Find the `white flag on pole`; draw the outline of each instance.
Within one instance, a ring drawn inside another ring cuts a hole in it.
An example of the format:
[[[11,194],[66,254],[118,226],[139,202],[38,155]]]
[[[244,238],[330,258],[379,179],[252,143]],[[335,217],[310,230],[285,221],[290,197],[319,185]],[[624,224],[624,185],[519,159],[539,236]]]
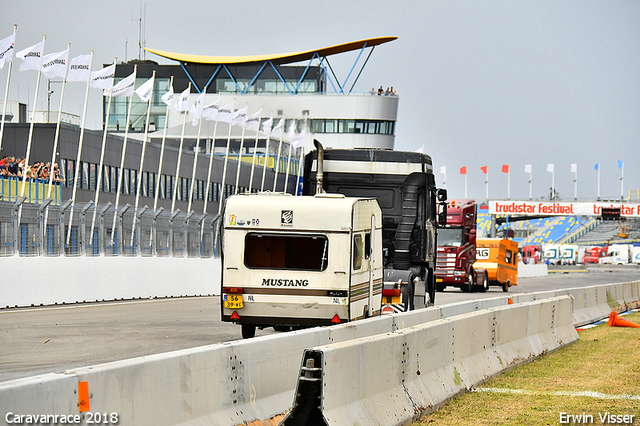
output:
[[[16,53],[16,57],[22,59],[23,61],[19,69],[20,71],[31,70],[39,70],[41,66],[44,45],[44,41],[41,42],[20,51]]]
[[[571,172],[576,173],[577,173],[577,163],[572,163],[570,167],[571,167]]]
[[[141,100],[143,102],[149,102],[152,95],[154,83],[154,78],[153,76],[136,89],[135,92]]]
[[[247,118],[247,106],[243,107],[244,108],[239,109],[235,112],[233,116],[232,123],[234,125],[244,126],[246,122]]]
[[[107,89],[111,89],[113,85],[113,81],[115,74],[115,63],[100,70],[91,72],[90,88]]]
[[[274,138],[280,137],[283,133],[285,125],[285,119],[281,118],[277,125],[271,130],[271,136],[276,137]]]
[[[218,121],[222,121],[224,122],[231,123],[233,119],[234,113],[234,103],[232,100],[232,102],[226,105],[219,108],[218,115]]]
[[[200,95],[192,105],[190,109],[190,113],[191,113],[193,117],[192,121],[192,125],[195,126],[197,125],[203,113],[204,102],[205,92],[202,92]]]
[[[43,57],[42,61],[42,65],[41,69],[42,73],[45,77],[50,79],[56,77],[64,78],[66,75],[68,61],[69,49],[55,53],[48,54]]]
[[[271,131],[273,124],[273,119],[271,116],[269,119],[265,121],[262,125],[263,132],[268,135]]]
[[[69,63],[69,69],[67,75],[67,82],[72,81],[86,82],[89,78],[90,74],[90,70],[91,54],[84,54],[71,59]]]
[[[213,103],[209,105],[203,107],[202,116],[204,119],[208,120],[213,121],[217,120],[218,116],[219,106],[219,100],[218,100]]]
[[[554,165],[553,163],[549,163],[547,166],[546,171],[552,173],[554,173]]]
[[[9,36],[1,40],[0,41],[0,70],[3,68],[5,63],[12,62],[14,52],[15,44],[15,32]]]
[[[174,111],[177,112],[175,113],[188,111],[188,102],[190,91],[190,87],[187,87],[180,95],[176,102],[174,106]]]
[[[245,127],[246,130],[254,131],[258,131],[260,126],[261,116],[262,109],[257,112],[248,116],[246,120]]]
[[[133,73],[119,82],[110,89],[106,89],[102,92],[104,96],[109,96],[110,93],[112,97],[132,97],[134,93],[134,89],[136,74],[135,70]]]
[[[289,128],[287,132],[287,138],[291,143],[296,137],[296,125],[295,120],[292,120],[292,121]]]
[[[446,166],[441,166],[440,169],[440,173],[442,174],[446,174]]]
[[[162,102],[166,104],[169,108],[170,106],[174,96],[174,91],[172,85],[169,89],[169,91],[164,94],[161,98]]]
[[[531,164],[527,164],[526,166],[525,164],[524,172],[527,173],[531,173],[532,171],[532,166]]]
[[[306,137],[306,129],[303,129],[301,133],[296,135],[295,139],[292,141],[293,147],[297,149],[303,145],[305,137]]]

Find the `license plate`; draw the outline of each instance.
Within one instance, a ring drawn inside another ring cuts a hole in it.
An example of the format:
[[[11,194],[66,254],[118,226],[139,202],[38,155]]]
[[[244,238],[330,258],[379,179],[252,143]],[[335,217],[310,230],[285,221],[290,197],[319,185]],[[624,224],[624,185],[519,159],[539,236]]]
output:
[[[225,308],[234,309],[242,308],[243,306],[243,296],[241,295],[237,295],[225,294],[224,297],[224,306]]]
[[[443,279],[441,278],[436,278],[436,282],[443,282]]]

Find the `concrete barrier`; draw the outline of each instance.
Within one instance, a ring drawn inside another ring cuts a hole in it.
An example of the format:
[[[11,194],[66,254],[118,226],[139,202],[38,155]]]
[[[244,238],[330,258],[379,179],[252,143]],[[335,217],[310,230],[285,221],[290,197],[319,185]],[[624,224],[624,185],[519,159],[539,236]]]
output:
[[[519,340],[510,333],[531,329],[531,322],[521,323],[519,318],[499,317],[500,309],[534,304],[562,293],[573,296],[574,308],[558,306],[554,311],[539,310],[535,315],[527,312],[527,318],[538,315],[540,324],[550,318],[569,316],[573,325],[606,317],[610,313],[609,298],[618,306],[617,294],[626,303],[634,303],[628,299],[640,300],[638,282],[534,293],[520,294],[439,306],[325,328],[318,328],[155,355],[0,383],[0,416],[10,412],[21,414],[79,414],[78,382],[88,382],[91,412],[118,412],[121,425],[170,424],[235,424],[268,419],[289,409],[298,378],[303,349],[367,339],[374,343],[388,335],[396,345],[400,334],[408,348],[422,347],[426,352],[416,355],[413,366],[422,365],[428,370],[418,369],[422,375],[429,371],[432,353],[446,339],[461,339],[461,332],[468,340],[450,340],[458,355],[465,353],[475,362],[475,371],[470,370],[463,374],[463,365],[443,364],[441,369],[430,373],[433,380],[457,374],[467,384],[494,371],[496,359],[485,353],[478,354],[479,346],[494,347],[496,342]],[[527,338],[536,351],[562,336],[557,325],[546,336],[540,331],[537,337]],[[435,327],[419,340],[409,341],[406,332],[438,325],[444,334],[438,335]],[[500,358],[504,367],[520,343],[511,348],[505,343]],[[514,330],[486,329],[488,323],[512,323]],[[464,326],[468,322],[484,323],[485,327],[472,332]],[[386,348],[381,346],[374,354],[379,363],[384,361]],[[455,329],[449,319],[454,317],[461,321]],[[452,385],[443,385],[449,396]],[[399,363],[407,365],[408,359],[401,359]],[[358,363],[349,368],[359,371]],[[0,425],[7,424],[3,416]]]
[[[545,264],[525,264],[519,261],[518,266],[518,278],[537,277],[544,276],[548,275],[548,266]]]
[[[37,279],[22,280],[24,279],[3,280],[0,293],[0,308],[12,307],[50,305],[109,300],[160,297],[176,297],[220,294],[220,259],[183,258],[133,257],[38,257],[32,258],[15,256],[1,259],[10,264],[13,271],[43,271]]]
[[[357,424],[395,425],[407,424],[436,409],[453,397],[480,384],[497,374],[574,342],[578,337],[572,322],[572,297],[565,296],[546,300],[504,306],[443,319],[389,333],[306,350],[304,356],[292,410],[283,421],[283,425],[305,424],[312,418],[314,424],[336,425]]]

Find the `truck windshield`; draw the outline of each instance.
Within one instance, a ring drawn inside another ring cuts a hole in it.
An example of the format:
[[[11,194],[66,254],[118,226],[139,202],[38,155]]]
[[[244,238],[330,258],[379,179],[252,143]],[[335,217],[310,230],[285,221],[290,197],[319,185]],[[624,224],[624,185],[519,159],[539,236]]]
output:
[[[274,269],[295,270],[322,271],[326,269],[327,265],[328,241],[327,237],[323,235],[281,235],[249,233],[245,238],[244,262],[247,267],[259,269],[263,268]]]
[[[437,240],[438,246],[448,246],[459,247],[462,245],[463,237],[463,230],[460,228],[442,228],[437,230]]]

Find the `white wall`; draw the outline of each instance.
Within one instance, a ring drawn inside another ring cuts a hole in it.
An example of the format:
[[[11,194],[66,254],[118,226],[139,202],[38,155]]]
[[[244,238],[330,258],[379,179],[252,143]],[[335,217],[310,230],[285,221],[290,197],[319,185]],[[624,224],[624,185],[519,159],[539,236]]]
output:
[[[4,276],[0,283],[0,308],[20,306],[43,305],[122,299],[181,296],[208,295],[220,295],[220,260],[195,258],[93,257],[19,257],[0,258],[0,268]]]

